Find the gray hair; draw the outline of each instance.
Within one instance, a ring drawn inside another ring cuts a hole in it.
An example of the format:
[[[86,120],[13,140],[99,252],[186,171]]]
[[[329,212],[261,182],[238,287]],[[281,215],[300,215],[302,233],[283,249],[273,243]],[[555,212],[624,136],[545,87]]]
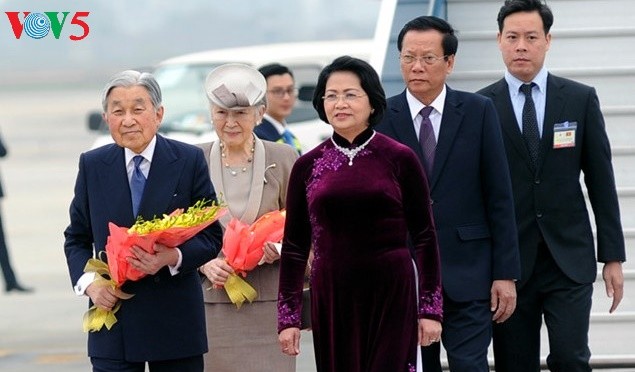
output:
[[[107,112],[107,99],[112,89],[118,87],[123,87],[142,86],[148,91],[151,101],[155,110],[157,110],[161,107],[162,101],[162,96],[160,86],[151,73],[135,71],[136,70],[126,70],[113,76],[103,89],[102,94],[102,103],[103,111]]]

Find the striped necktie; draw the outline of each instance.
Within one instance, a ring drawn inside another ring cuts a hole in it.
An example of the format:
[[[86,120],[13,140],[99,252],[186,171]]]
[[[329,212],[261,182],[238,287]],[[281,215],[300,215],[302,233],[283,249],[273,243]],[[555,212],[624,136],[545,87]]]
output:
[[[431,121],[429,116],[433,109],[433,106],[425,106],[419,113],[422,118],[419,136],[419,140],[424,156],[424,167],[429,179],[433,168],[436,146],[436,140]]]

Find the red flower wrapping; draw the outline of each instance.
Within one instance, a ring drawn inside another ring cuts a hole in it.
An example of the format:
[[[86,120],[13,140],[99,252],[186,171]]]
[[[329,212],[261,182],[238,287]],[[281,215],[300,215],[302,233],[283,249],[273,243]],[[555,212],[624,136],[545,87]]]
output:
[[[129,232],[128,228],[118,226],[113,223],[109,223],[109,228],[110,234],[107,240],[106,249],[109,270],[111,277],[116,283],[118,288],[127,280],[136,281],[147,275],[128,264],[127,257],[134,257],[131,248],[133,246],[137,246],[149,253],[154,253],[154,245],[158,243],[170,247],[175,247],[181,245],[214,222],[227,211],[225,208],[220,208],[213,219],[207,220],[196,225],[185,227],[174,226],[144,234],[140,234],[136,232]],[[170,216],[178,215],[182,213],[182,209],[173,212]]]
[[[224,235],[222,251],[228,264],[237,272],[245,276],[247,272],[251,270],[258,265],[264,254],[263,246],[267,242],[278,242],[283,238],[286,211],[282,210],[278,212],[277,210],[264,214],[251,225],[243,223],[236,218],[232,218],[226,228]]]

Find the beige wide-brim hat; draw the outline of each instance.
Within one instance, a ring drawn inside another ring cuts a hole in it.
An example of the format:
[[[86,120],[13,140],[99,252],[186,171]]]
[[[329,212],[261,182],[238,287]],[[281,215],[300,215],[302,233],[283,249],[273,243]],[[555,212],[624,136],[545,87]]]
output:
[[[205,82],[205,90],[210,102],[226,109],[236,109],[253,106],[264,101],[267,87],[266,79],[258,70],[245,64],[237,63],[229,63],[220,66],[211,71],[208,75]]]

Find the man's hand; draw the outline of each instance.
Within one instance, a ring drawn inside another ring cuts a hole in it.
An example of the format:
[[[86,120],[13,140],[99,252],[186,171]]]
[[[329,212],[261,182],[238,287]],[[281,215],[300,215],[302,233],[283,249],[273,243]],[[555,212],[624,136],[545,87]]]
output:
[[[494,314],[492,319],[497,323],[501,323],[507,320],[513,313],[516,307],[516,303],[517,297],[515,284],[513,280],[494,280],[492,284],[491,293],[491,310]]]
[[[154,248],[155,252],[153,254],[149,253],[137,246],[132,246],[131,251],[134,257],[128,257],[127,260],[134,268],[146,274],[152,275],[156,274],[159,270],[165,266],[171,265],[173,266],[177,264],[178,260],[178,252],[173,248],[169,248],[160,244],[155,244]]]
[[[624,279],[621,262],[615,261],[605,263],[602,274],[605,284],[606,292],[608,297],[613,299],[611,307],[609,311],[611,313],[615,311],[623,298],[624,292]]]
[[[116,292],[110,285],[99,285],[92,282],[86,289],[84,293],[89,296],[94,305],[99,308],[108,311],[112,311],[113,308],[119,300],[119,296],[118,298]]]

